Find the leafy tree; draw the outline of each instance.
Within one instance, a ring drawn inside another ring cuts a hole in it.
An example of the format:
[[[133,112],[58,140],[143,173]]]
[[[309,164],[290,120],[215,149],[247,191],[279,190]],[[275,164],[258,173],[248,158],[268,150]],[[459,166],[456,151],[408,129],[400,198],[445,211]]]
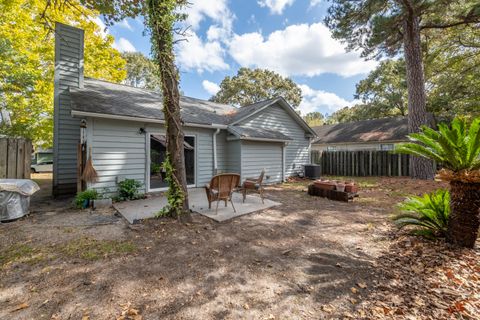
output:
[[[325,21],[332,31],[335,38],[346,41],[349,49],[362,49],[364,57],[379,57],[386,54],[392,56],[403,52],[406,64],[406,75],[408,91],[409,132],[418,132],[421,126],[428,124],[426,105],[426,99],[421,40],[421,33],[431,29],[445,29],[474,24],[480,22],[480,5],[477,0],[460,0],[454,1],[448,0],[332,0],[333,4],[328,11],[328,15]],[[433,168],[430,161],[420,158],[414,157],[412,163],[411,170],[413,178],[429,179],[433,178]]]
[[[115,82],[119,82],[125,78],[124,63],[119,52],[112,48],[113,36],[102,36],[99,28],[92,20],[98,16],[98,12],[84,8],[80,16],[78,11],[66,5],[62,13],[51,7],[45,8],[45,1],[39,0],[0,0],[0,67],[0,98],[5,106],[11,113],[12,127],[0,126],[0,133],[15,136],[21,136],[29,138],[45,147],[51,147],[53,139],[53,86],[54,64],[54,36],[41,26],[43,16],[50,21],[57,21],[69,23],[76,23],[85,30],[85,75]]]
[[[308,125],[313,126],[320,126],[324,124],[324,122],[325,118],[323,114],[319,112],[310,112],[304,116],[304,120],[306,121]]]
[[[157,69],[155,63],[150,59],[139,52],[127,52],[122,54],[122,58],[126,60],[126,67],[127,75],[124,81],[127,84],[135,87],[144,88],[151,90],[160,91],[160,83],[159,79],[157,75]]]
[[[186,0],[147,0],[146,5],[146,19],[151,35],[152,49],[158,69],[158,74],[161,81],[161,87],[163,95],[163,108],[165,116],[166,125],[167,147],[167,159],[163,166],[166,168],[167,178],[169,185],[168,195],[169,213],[182,219],[190,219],[185,163],[184,160],[184,135],[180,111],[179,73],[175,64],[174,49],[174,43],[175,23],[186,17],[177,11],[187,4]]]
[[[361,100],[364,106],[363,118],[368,119],[396,116],[407,116],[407,86],[405,78],[405,64],[403,60],[386,60],[381,62],[379,66],[368,75],[366,79],[360,81],[357,85],[355,98]]]
[[[478,108],[478,92],[480,92],[480,41],[480,28],[461,27],[444,30],[429,30],[422,41],[425,49],[425,70],[427,82],[427,110],[443,118],[453,118],[458,115],[480,116],[480,108]]]
[[[226,76],[220,85],[220,91],[210,99],[213,101],[241,106],[276,97],[281,96],[293,107],[297,108],[300,104],[302,100],[302,94],[301,90],[295,82],[272,71],[264,69],[258,69],[240,68],[235,76],[232,77]]]
[[[402,144],[396,147],[396,153],[406,153],[433,160],[442,165],[443,169],[439,173],[440,178],[450,182],[451,206],[447,235],[447,240],[452,243],[473,248],[477,239],[480,222],[479,212],[480,208],[480,118],[476,118],[469,124],[466,119],[455,118],[449,126],[440,122],[438,131],[424,126],[421,133],[413,133],[409,135],[411,142]]]

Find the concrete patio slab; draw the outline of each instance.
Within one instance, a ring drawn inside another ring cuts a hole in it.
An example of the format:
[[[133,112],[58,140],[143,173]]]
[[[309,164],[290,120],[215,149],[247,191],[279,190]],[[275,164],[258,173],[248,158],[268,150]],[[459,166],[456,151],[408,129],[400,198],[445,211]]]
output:
[[[220,202],[218,206],[218,212],[215,213],[216,202],[212,203],[212,209],[208,209],[208,203],[205,192],[203,188],[194,188],[189,190],[189,198],[190,206],[193,211],[208,217],[216,221],[220,222],[257,211],[266,209],[275,206],[281,205],[281,203],[276,202],[266,199],[262,202],[259,196],[253,195],[248,195],[244,204],[240,193],[233,193],[233,202],[237,211],[235,213],[230,202],[225,208],[224,202]],[[167,205],[167,199],[163,193],[151,194],[149,198],[140,200],[122,202],[114,204],[114,208],[119,212],[132,224],[144,219],[153,218],[157,212]]]

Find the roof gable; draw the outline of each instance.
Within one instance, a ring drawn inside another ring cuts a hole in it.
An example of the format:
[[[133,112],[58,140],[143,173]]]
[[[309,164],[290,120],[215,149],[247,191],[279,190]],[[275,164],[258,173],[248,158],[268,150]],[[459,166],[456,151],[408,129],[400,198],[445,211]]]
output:
[[[317,136],[315,132],[301,117],[290,105],[286,100],[281,97],[275,98],[259,102],[239,108],[239,111],[235,114],[233,116],[229,124],[232,125],[236,125],[248,120],[252,119],[259,115],[264,110],[270,107],[275,106],[279,106],[285,110],[295,122],[307,132],[313,136]]]

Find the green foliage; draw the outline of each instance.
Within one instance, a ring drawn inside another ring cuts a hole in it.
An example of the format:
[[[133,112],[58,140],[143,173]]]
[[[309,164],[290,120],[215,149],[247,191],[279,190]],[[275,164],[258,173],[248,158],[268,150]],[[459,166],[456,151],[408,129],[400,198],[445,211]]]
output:
[[[450,211],[450,195],[448,190],[440,189],[435,192],[421,196],[414,196],[409,198],[402,203],[398,205],[399,209],[405,213],[398,215],[394,218],[395,223],[401,228],[408,226],[414,226],[417,228],[412,232],[415,234],[424,236],[428,238],[432,238],[446,235],[448,226],[448,218]]]
[[[397,145],[395,151],[398,153],[404,153],[426,158],[433,160],[440,164],[446,169],[456,173],[463,171],[471,171],[480,169],[480,118],[475,119],[469,123],[465,118],[456,117],[452,122],[450,126],[441,122],[438,126],[439,130],[437,131],[428,127],[422,127],[422,132],[409,134],[409,138],[412,142]]]
[[[83,208],[83,207],[85,200],[95,200],[100,198],[100,197],[96,189],[87,189],[87,190],[77,193],[77,194],[74,201],[76,207],[79,208]]]
[[[237,75],[232,77],[226,76],[220,85],[220,90],[216,95],[211,98],[212,101],[240,106],[248,105],[256,102],[281,96],[293,107],[297,108],[300,104],[302,100],[302,94],[301,90],[295,82],[272,71],[264,69],[251,69],[243,67],[239,69]]]
[[[136,200],[144,197],[144,194],[140,193],[139,189],[142,187],[142,183],[136,180],[132,179],[126,179],[118,183],[118,196],[114,200],[121,201]]]
[[[165,207],[155,215],[158,217],[166,216],[170,216],[174,217],[182,214],[182,206],[185,196],[181,187],[174,175],[174,169],[170,161],[169,153],[167,153],[165,161],[161,166],[165,169],[166,175],[165,181],[168,183],[169,187],[166,193],[168,203],[166,207]]]
[[[406,72],[405,63],[403,59],[397,60],[386,60],[381,62],[378,67],[371,72],[366,79],[360,81],[356,86],[356,91],[355,98],[361,100],[362,104],[357,107],[356,114],[359,110],[363,114],[361,119],[370,119],[397,116],[406,116],[408,107],[407,104],[407,85],[405,76]]]
[[[160,173],[161,169],[161,164],[153,163],[152,161],[151,166],[151,174],[156,174]]]
[[[447,1],[443,0],[417,1],[377,0],[331,0],[332,4],[329,8],[325,22],[332,31],[333,37],[345,41],[350,50],[361,49],[364,57],[379,57],[384,55],[393,56],[400,52],[403,44],[403,24],[405,20],[411,14],[421,18],[420,30],[438,29],[443,31],[451,26],[460,28],[469,23],[473,29],[480,20],[480,3],[476,0]]]
[[[315,126],[320,126],[324,124],[325,120],[325,118],[323,114],[319,112],[311,112],[307,114],[302,118],[307,122],[308,125],[312,127]]]
[[[45,147],[51,147],[53,140],[53,97],[54,55],[54,33],[43,26],[48,21],[50,25],[57,21],[77,26],[85,30],[85,75],[116,82],[121,81],[125,77],[124,62],[118,51],[112,48],[114,40],[110,35],[103,36],[99,27],[94,21],[99,12],[81,7],[73,8],[79,4],[77,0],[69,1],[69,5],[59,7],[47,6],[48,1],[38,0],[0,0],[0,99],[11,113],[12,127],[0,126],[0,134],[30,138],[36,144]]]
[[[131,86],[157,91],[160,91],[160,81],[158,77],[155,63],[150,59],[146,57],[140,52],[127,52],[122,54],[122,58],[126,60],[126,67],[127,75],[125,81],[125,83]]]

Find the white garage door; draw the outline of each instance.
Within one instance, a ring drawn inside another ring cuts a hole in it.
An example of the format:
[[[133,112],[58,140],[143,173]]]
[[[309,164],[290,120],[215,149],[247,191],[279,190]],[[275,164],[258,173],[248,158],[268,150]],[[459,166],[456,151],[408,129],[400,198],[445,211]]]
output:
[[[242,141],[242,180],[248,177],[258,177],[263,169],[265,169],[265,176],[264,183],[269,184],[274,183],[278,183],[282,181],[282,170],[283,158],[282,143],[258,142]]]

